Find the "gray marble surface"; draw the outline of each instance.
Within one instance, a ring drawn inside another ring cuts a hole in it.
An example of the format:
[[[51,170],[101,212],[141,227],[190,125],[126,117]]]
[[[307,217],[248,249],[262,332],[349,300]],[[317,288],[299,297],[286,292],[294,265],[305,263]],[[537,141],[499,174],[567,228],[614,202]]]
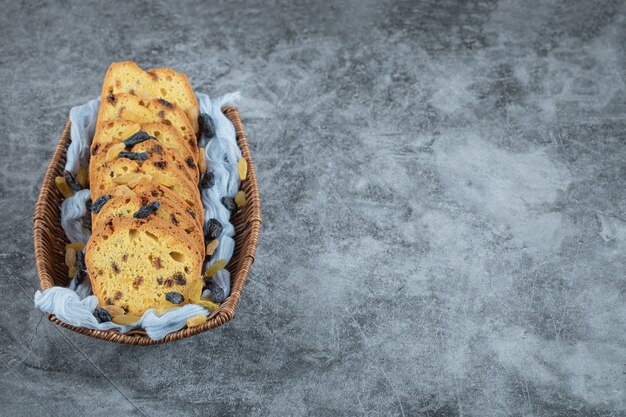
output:
[[[626,412],[626,194],[625,4],[618,1],[353,1],[334,2],[248,1],[183,2],[3,2],[0,17],[0,201],[0,376],[0,415],[7,416],[230,416],[624,416]],[[98,95],[109,62],[132,59],[144,67],[169,66],[188,74],[195,89],[215,95],[240,89],[244,98],[240,107],[260,179],[264,223],[257,259],[234,320],[215,331],[164,346],[141,348],[105,343],[56,327],[33,308],[33,295],[38,285],[32,249],[32,213],[42,177],[70,108]]]

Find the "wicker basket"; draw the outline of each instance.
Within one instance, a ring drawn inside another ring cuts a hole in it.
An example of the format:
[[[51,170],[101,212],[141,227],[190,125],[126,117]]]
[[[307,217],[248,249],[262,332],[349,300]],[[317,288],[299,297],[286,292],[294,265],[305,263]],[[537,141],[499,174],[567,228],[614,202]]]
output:
[[[174,341],[200,333],[219,326],[232,319],[238,303],[253,262],[258,240],[261,222],[258,186],[254,166],[238,110],[234,107],[225,107],[221,109],[233,124],[236,130],[238,144],[248,164],[248,177],[241,185],[246,194],[246,206],[230,218],[235,228],[235,250],[232,258],[227,267],[231,274],[231,294],[203,325],[191,328],[185,328],[169,334],[161,340],[151,340],[143,330],[135,330],[125,334],[114,331],[102,331],[73,326],[63,322],[52,314],[48,314],[49,320],[61,326],[82,334],[117,343],[136,345],[151,345]],[[55,176],[62,175],[66,159],[66,150],[70,142],[70,123],[68,120],[44,177],[34,216],[34,241],[35,257],[41,290],[56,286],[66,286],[68,282],[68,272],[64,260],[65,244],[68,242],[60,223],[60,208],[63,198],[54,183]]]

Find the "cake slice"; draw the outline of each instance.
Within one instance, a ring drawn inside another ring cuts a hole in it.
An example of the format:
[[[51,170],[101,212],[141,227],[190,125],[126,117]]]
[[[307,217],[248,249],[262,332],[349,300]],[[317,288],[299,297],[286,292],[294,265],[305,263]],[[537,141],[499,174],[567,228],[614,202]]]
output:
[[[132,61],[125,61],[111,64],[104,78],[101,98],[112,94],[129,93],[144,99],[163,99],[174,104],[184,111],[192,127],[194,133],[198,133],[198,124],[199,108],[195,94],[185,74],[178,73],[169,68],[152,69],[145,71]]]
[[[201,268],[204,255],[190,239],[177,227],[155,216],[149,219],[112,218],[94,230],[86,248],[85,260],[93,291],[101,305],[114,305],[123,308],[127,313],[141,315],[148,309],[163,306],[172,306],[171,301],[182,301],[179,305],[188,303],[186,289],[194,282],[201,279]]]
[[[135,196],[125,195],[121,195],[113,197],[101,208],[99,212],[93,214],[92,225],[93,229],[97,229],[102,226],[109,220],[115,218],[132,218],[143,209],[145,213],[150,213],[150,210],[145,210],[146,207],[156,207],[154,204],[158,202],[158,209],[151,214],[147,214],[146,218],[156,217],[170,223],[183,231],[198,248],[200,251],[204,250],[203,232],[197,221],[189,212],[185,211],[185,205],[180,203],[180,199],[170,200],[164,197],[155,197],[145,192],[140,195]]]
[[[163,146],[160,141],[153,139],[148,139],[129,147],[125,147],[123,142],[111,142],[100,145],[97,149],[97,154],[92,153],[90,162],[93,167],[98,167],[106,162],[110,162],[119,158],[129,158],[135,161],[140,165],[146,163],[166,169],[173,169],[182,173],[192,182],[198,183],[199,176],[199,172],[193,160],[186,160],[180,152],[176,149],[170,149]],[[148,158],[146,160],[132,158]]]
[[[202,205],[198,206],[194,204],[189,204],[173,191],[167,187],[151,181],[144,181],[135,186],[133,190],[133,194],[141,198],[151,198],[165,199],[180,207],[193,218],[196,220],[198,227],[202,230],[204,222],[204,213]],[[111,194],[114,195],[115,191]]]
[[[162,165],[159,161],[147,160],[140,164],[136,161],[124,158],[117,159],[97,166],[92,166],[90,170],[90,180],[91,194],[94,201],[99,197],[107,193],[118,185],[126,185],[132,189],[143,181],[153,181],[170,189],[186,202],[188,206],[201,210],[202,206],[198,186],[190,181],[183,172],[170,165]]]
[[[199,154],[190,147],[189,143],[184,140],[174,127],[161,123],[138,123],[121,119],[115,119],[104,123],[96,136],[93,138],[90,151],[92,155],[98,154],[99,148],[103,145],[109,143],[118,143],[123,141],[146,136],[142,132],[157,139],[165,148],[178,150],[188,165],[192,168],[197,169],[198,158]]]
[[[197,143],[195,134],[193,128],[184,112],[175,105],[165,100],[161,99],[146,100],[131,94],[125,93],[120,93],[101,97],[100,106],[94,137],[98,136],[99,132],[104,126],[106,122],[117,119],[121,119],[135,122],[140,124],[153,122],[162,123],[174,127],[183,138],[193,152],[197,153]]]

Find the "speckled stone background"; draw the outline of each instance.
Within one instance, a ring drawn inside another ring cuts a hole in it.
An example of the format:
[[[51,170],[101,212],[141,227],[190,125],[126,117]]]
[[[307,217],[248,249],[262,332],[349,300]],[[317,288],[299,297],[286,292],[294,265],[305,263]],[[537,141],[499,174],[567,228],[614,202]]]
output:
[[[626,166],[625,3],[618,1],[366,1],[316,2],[274,1],[263,4],[246,1],[178,2],[4,2],[0,16],[0,208],[0,414],[4,416],[307,416],[626,416]],[[257,259],[234,321],[217,330],[164,346],[140,348],[109,344],[57,328],[32,307],[38,284],[32,250],[32,215],[41,180],[70,108],[98,95],[105,70],[112,61],[132,59],[144,67],[171,66],[188,74],[195,89],[215,95],[240,89],[244,98],[240,106],[260,178],[264,224]]]

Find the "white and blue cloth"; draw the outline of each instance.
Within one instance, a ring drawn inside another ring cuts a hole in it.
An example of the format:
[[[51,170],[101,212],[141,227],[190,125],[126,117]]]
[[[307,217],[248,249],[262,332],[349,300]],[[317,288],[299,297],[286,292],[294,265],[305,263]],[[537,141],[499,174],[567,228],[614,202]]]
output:
[[[212,101],[207,94],[196,93],[201,113],[210,114],[215,126],[215,134],[213,138],[199,137],[199,147],[205,147],[206,169],[213,172],[215,181],[213,187],[200,190],[204,213],[205,224],[212,218],[217,219],[223,226],[223,231],[218,238],[219,244],[210,261],[205,264],[205,268],[218,260],[223,259],[228,263],[232,257],[235,243],[233,239],[235,231],[230,221],[230,212],[222,203],[223,197],[234,198],[239,188],[238,162],[242,155],[236,141],[236,133],[233,125],[224,115],[221,110],[222,106],[233,105],[240,98],[238,93],[227,94]],[[198,305],[190,304],[168,310],[162,314],[156,314],[154,309],[147,310],[136,324],[126,326],[109,322],[99,323],[93,314],[98,303],[97,299],[92,293],[90,281],[86,279],[79,283],[72,279],[67,287],[53,287],[43,291],[37,291],[34,298],[35,306],[44,313],[51,313],[61,320],[71,325],[93,329],[108,330],[112,329],[124,333],[138,327],[143,328],[151,339],[157,340],[164,338],[167,334],[185,327],[188,318],[200,314],[209,315],[210,311]],[[100,98],[96,98],[83,105],[72,108],[70,112],[71,130],[71,142],[67,150],[66,170],[76,175],[80,167],[87,167],[89,162],[89,151],[95,128],[99,108]],[[64,200],[61,207],[61,224],[69,240],[86,244],[90,236],[90,230],[84,227],[84,218],[87,214],[85,202],[91,198],[89,190],[85,189]],[[225,268],[214,274],[213,281],[223,290],[225,295],[230,294],[230,274]]]

